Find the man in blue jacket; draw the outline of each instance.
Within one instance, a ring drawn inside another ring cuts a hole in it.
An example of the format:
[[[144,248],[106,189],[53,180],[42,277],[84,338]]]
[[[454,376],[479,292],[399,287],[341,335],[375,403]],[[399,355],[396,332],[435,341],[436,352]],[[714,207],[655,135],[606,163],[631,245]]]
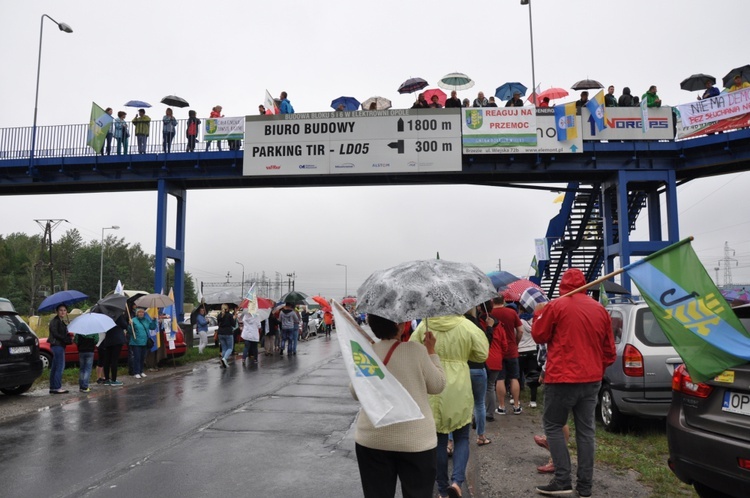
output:
[[[280,95],[281,102],[280,109],[280,114],[293,114],[295,111],[287,97],[287,94],[284,90]]]

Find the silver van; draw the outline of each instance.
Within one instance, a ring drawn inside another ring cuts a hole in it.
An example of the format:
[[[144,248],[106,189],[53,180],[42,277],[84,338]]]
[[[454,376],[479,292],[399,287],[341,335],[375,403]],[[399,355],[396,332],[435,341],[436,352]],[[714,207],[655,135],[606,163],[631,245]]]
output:
[[[683,362],[669,341],[646,303],[623,302],[609,304],[607,308],[612,320],[612,329],[617,355],[615,362],[606,369],[599,397],[600,414],[605,430],[616,431],[623,429],[629,417],[654,418],[664,418],[668,413],[672,397],[672,376],[675,368]]]

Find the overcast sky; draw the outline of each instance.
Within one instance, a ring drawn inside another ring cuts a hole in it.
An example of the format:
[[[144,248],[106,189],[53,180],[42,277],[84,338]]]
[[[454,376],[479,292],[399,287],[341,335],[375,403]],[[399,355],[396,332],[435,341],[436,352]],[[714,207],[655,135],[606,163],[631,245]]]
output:
[[[86,123],[92,102],[118,110],[129,99],[145,100],[155,105],[148,113],[158,119],[165,107],[157,102],[167,94],[180,95],[203,117],[218,103],[226,116],[255,114],[267,88],[275,96],[285,90],[297,112],[325,111],[339,95],[352,95],[361,101],[376,94],[392,99],[394,107],[409,107],[415,96],[397,94],[398,85],[409,77],[424,77],[434,87],[442,75],[459,70],[474,78],[477,86],[458,95],[473,98],[480,89],[488,94],[505,81],[520,81],[531,88],[528,9],[515,0],[478,0],[471,2],[381,0],[377,2],[232,0],[164,2],[133,0],[121,6],[90,1],[1,2],[0,100],[0,128],[32,125],[40,16],[44,13],[73,27],[74,34],[60,33],[54,24],[45,19],[38,120],[40,125]],[[526,276],[536,237],[542,237],[560,205],[552,202],[557,194],[539,191],[458,185],[452,186],[213,190],[188,192],[186,267],[198,281],[240,280],[242,262],[247,273],[297,273],[297,289],[339,298],[344,292],[344,264],[348,265],[348,290],[350,295],[372,271],[408,260],[436,257],[471,262],[488,271],[498,268]],[[568,87],[584,77],[615,85],[617,96],[626,85],[638,96],[655,83],[665,104],[674,105],[694,100],[696,94],[681,91],[679,81],[699,71],[719,78],[734,67],[748,63],[746,31],[750,2],[712,2],[685,0],[609,0],[532,0],[536,79],[541,88]],[[101,227],[120,225],[117,235],[154,253],[156,192],[139,193],[0,197],[0,233],[41,233],[34,218],[67,218],[54,234],[56,238],[69,228],[77,228],[87,240],[101,238]],[[679,188],[680,236],[695,235],[694,247],[713,278],[726,241],[736,252],[733,282],[750,283],[750,218],[744,201],[750,188],[750,174],[744,173],[692,182]],[[634,237],[647,237],[644,216]],[[187,109],[176,109],[177,119],[187,118]]]

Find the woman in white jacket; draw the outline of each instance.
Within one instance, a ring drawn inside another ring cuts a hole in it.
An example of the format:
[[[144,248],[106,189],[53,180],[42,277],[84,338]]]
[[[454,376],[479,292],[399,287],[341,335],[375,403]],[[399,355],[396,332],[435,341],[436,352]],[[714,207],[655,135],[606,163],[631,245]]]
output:
[[[241,316],[243,328],[241,335],[244,342],[243,359],[243,367],[249,355],[253,363],[257,363],[258,357],[259,330],[261,325],[261,321],[259,316],[245,311]]]

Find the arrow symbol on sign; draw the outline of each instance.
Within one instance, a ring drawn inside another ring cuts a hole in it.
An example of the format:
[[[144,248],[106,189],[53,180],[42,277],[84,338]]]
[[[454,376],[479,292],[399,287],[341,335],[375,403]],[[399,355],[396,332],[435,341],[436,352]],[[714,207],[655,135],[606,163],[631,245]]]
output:
[[[399,118],[397,122],[397,132],[403,132],[404,130],[404,122],[402,118]]]
[[[590,124],[591,130],[591,135],[594,136],[596,135],[596,131],[595,120],[593,116],[591,115],[590,115],[588,120]]]
[[[575,153],[577,151],[578,147],[574,144],[570,147],[571,152]]]
[[[403,154],[404,152],[404,140],[397,140],[399,141],[392,142],[388,144],[389,147],[393,149],[397,149],[398,154]]]

